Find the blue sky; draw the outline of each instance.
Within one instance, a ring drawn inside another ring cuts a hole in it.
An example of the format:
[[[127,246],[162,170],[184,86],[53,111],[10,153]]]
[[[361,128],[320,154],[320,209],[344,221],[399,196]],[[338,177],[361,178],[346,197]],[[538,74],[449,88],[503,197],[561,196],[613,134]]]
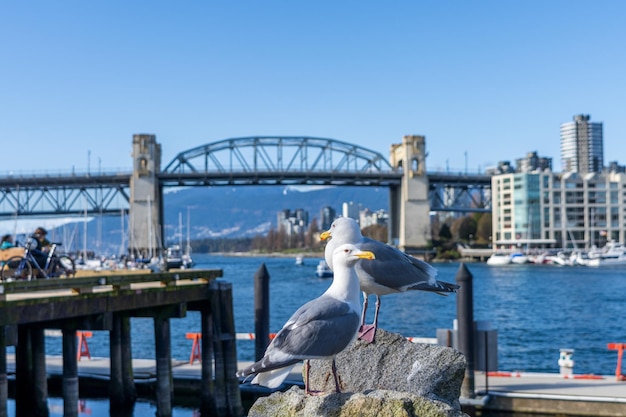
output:
[[[133,133],[154,133],[162,145],[164,166],[181,151],[226,138],[259,135],[299,135],[340,139],[388,155],[389,146],[402,140],[404,134],[426,135],[429,170],[483,169],[505,159],[513,161],[531,151],[553,158],[554,169],[559,171],[559,125],[581,112],[604,124],[605,163],[615,160],[626,165],[626,52],[626,1],[402,1],[228,2],[206,1],[106,1],[41,1],[3,2],[0,6],[0,136],[1,150],[0,175],[17,172],[129,168]]]

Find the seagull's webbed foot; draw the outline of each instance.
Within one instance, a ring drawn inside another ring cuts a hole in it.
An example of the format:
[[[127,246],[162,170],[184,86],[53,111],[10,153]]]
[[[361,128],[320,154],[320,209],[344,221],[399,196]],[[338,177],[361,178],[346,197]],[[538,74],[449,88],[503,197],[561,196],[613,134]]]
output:
[[[358,334],[358,339],[365,341],[369,343],[373,343],[375,339],[376,330],[376,326],[374,325],[364,325],[360,327]]]
[[[309,390],[308,387],[305,390],[305,395],[316,396],[318,396],[326,394],[326,392],[325,391],[313,390]]]

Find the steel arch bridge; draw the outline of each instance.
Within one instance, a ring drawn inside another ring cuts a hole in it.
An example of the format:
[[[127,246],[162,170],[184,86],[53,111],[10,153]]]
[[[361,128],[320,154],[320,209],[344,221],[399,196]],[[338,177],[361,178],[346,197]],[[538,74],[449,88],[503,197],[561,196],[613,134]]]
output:
[[[253,137],[231,138],[208,144],[179,153],[163,170],[158,176],[162,185],[255,185],[259,184],[356,185],[387,185],[399,183],[402,173],[395,170],[381,154],[356,145],[334,139],[310,137],[279,137],[263,136]]]
[[[225,139],[181,152],[157,174],[160,187],[224,185],[304,185],[399,186],[403,173],[401,169],[394,169],[383,155],[359,146],[334,139],[299,136],[258,136]],[[79,214],[118,214],[122,211],[128,211],[130,206],[130,184],[133,173],[130,169],[126,172],[109,172],[91,173],[12,175],[0,176],[0,219],[24,216],[45,216]],[[484,197],[490,186],[489,176],[468,176],[429,174],[429,200],[433,211],[490,211],[490,200]]]

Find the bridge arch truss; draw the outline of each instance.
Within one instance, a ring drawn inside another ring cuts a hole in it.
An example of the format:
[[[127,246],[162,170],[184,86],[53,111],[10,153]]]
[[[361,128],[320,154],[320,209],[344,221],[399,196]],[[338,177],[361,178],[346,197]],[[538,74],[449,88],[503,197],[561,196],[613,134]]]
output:
[[[259,136],[226,139],[181,152],[167,165],[159,175],[160,182],[165,185],[258,185],[293,184],[316,185],[383,185],[398,184],[402,174],[394,169],[381,154],[356,145],[334,139],[290,136],[284,137]]]

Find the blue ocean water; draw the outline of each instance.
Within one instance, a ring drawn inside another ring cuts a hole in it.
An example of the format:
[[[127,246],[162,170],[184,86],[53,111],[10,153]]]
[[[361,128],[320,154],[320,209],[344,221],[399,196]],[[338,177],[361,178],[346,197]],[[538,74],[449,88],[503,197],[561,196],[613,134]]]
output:
[[[616,352],[606,349],[609,342],[626,342],[625,315],[626,267],[562,267],[550,265],[514,265],[494,267],[481,263],[468,263],[467,268],[473,276],[474,320],[488,321],[497,330],[499,371],[559,372],[557,363],[560,348],[574,349],[575,373],[615,374]],[[223,279],[232,283],[237,333],[254,332],[254,275],[264,263],[270,276],[270,329],[275,333],[299,306],[323,293],[330,284],[329,279],[319,279],[314,274],[318,259],[306,257],[303,266],[295,265],[295,258],[214,256],[194,254],[197,269],[215,268],[224,270]],[[442,296],[432,293],[413,291],[383,296],[379,324],[382,329],[407,336],[435,338],[438,328],[452,328],[456,315],[456,295]],[[189,312],[186,318],[171,320],[172,355],[176,359],[187,360],[191,352],[192,341],[184,337],[187,332],[200,330],[200,317],[198,312]],[[132,318],[133,356],[137,358],[154,358],[154,328],[152,319]],[[109,356],[108,332],[95,332],[89,344],[92,356]],[[439,280],[454,282],[459,268],[459,263],[435,263]],[[239,340],[237,346],[239,360],[252,360],[254,356],[253,341]],[[61,355],[61,339],[48,336],[45,349],[48,355]],[[368,322],[373,320],[374,301],[372,297],[368,314]]]
[[[626,311],[626,270],[622,267],[563,267],[548,265],[514,265],[495,267],[480,263],[468,263],[467,267],[473,276],[474,320],[489,321],[498,334],[498,369],[504,371],[549,372],[559,373],[558,361],[560,348],[574,348],[575,374],[614,375],[617,352],[606,349],[609,342],[626,342],[626,333],[623,322]],[[232,283],[237,333],[254,332],[254,274],[264,263],[270,276],[270,328],[275,333],[299,306],[323,293],[330,284],[330,280],[317,278],[314,273],[319,259],[305,258],[303,266],[295,265],[295,258],[214,256],[194,254],[198,269],[223,269],[223,279]],[[383,296],[379,324],[383,329],[410,337],[435,337],[438,328],[452,328],[456,313],[456,295],[444,296],[418,291]],[[175,359],[188,360],[193,342],[185,337],[185,332],[200,331],[200,313],[190,311],[185,319],[171,319],[172,354]],[[132,323],[133,357],[138,358],[154,358],[154,330],[152,319],[134,318]],[[108,332],[95,332],[89,343],[91,356],[109,356]],[[454,282],[460,263],[435,263],[439,280]],[[241,340],[237,344],[239,360],[253,360],[254,342]],[[61,355],[61,338],[46,337],[46,354]],[[192,409],[176,408],[176,416],[192,415]],[[372,297],[367,321],[373,320],[373,303]]]

